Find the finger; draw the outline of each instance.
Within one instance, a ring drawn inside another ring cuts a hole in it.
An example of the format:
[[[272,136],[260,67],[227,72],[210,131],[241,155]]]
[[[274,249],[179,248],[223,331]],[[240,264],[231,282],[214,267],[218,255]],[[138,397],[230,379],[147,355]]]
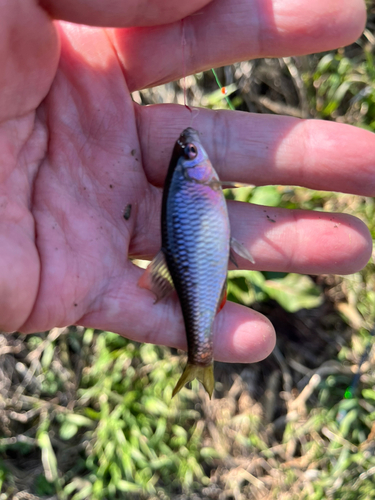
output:
[[[89,313],[79,320],[79,324],[116,332],[126,337],[139,342],[152,343],[184,349],[187,349],[185,330],[179,303],[175,295],[154,304],[154,297],[152,293],[137,286],[137,282],[143,271],[133,265],[126,276],[117,280],[105,296],[100,298]],[[270,322],[263,316],[249,308],[228,302],[215,319],[214,328],[214,358],[219,361],[248,363],[258,361],[268,356],[273,350],[275,343],[275,332]]]
[[[364,2],[360,0],[293,0],[215,0],[200,11],[184,19],[183,27],[180,22],[149,29],[127,29],[111,31],[111,36],[123,66],[128,84],[131,90],[149,87],[179,78],[185,73],[189,74],[251,58],[271,56],[276,57],[304,54],[332,49],[354,42],[364,28],[366,13]],[[330,20],[328,29],[326,20]],[[183,43],[187,43],[183,51]]]
[[[310,274],[323,274],[327,273],[344,274],[351,274],[363,268],[371,257],[372,241],[369,231],[364,223],[358,219],[347,214],[338,214],[267,207],[230,201],[228,205],[232,236],[245,245],[255,260],[255,265],[237,256],[236,257],[240,269],[253,269],[282,272],[290,272]],[[142,231],[132,243],[130,249],[132,256],[151,259],[159,250],[161,245],[160,234],[160,210],[161,198],[153,205],[148,205],[149,213],[141,221]]]
[[[0,330],[8,332],[17,330],[25,322],[31,311],[37,294],[39,281],[39,260],[33,239],[24,228],[24,224],[18,225],[13,218],[13,221],[2,221],[0,225],[0,309]],[[0,213],[3,212],[0,208]]]
[[[182,106],[172,105],[161,105],[146,107],[138,107],[139,123],[139,134],[141,141],[144,164],[149,181],[155,185],[161,186],[164,181],[174,143],[183,129],[191,125],[199,130],[202,143],[221,179],[248,183],[258,185],[277,184],[302,186],[314,189],[337,191],[370,196],[375,195],[375,164],[374,159],[375,135],[368,131],[348,125],[316,120],[303,120],[287,117],[201,109],[192,113]]]
[[[40,262],[39,257],[35,244],[35,225],[29,209],[30,203],[30,185],[35,177],[44,149],[45,130],[41,125],[35,122],[34,113],[30,113],[20,118],[6,121],[0,124],[0,331],[13,331],[19,329],[30,314],[38,291],[39,283]]]
[[[0,33],[0,122],[7,119],[24,115],[38,106],[47,93],[56,70],[58,59],[59,46],[57,34],[47,14],[32,0],[1,0]]]
[[[157,24],[164,24],[179,20],[188,15],[201,8],[212,0],[189,0],[189,2],[175,2],[175,0],[87,0],[40,0],[40,4],[46,9],[53,18],[81,24],[96,26],[110,26],[114,27],[119,26],[123,27],[128,26],[151,26]]]
[[[363,268],[371,257],[372,247],[372,238],[366,225],[358,219],[348,214],[337,214],[298,210],[290,210],[259,206],[236,202],[229,202],[230,223],[232,234],[246,246],[255,260],[255,266],[241,258],[236,259],[240,268],[311,274],[351,274]]]

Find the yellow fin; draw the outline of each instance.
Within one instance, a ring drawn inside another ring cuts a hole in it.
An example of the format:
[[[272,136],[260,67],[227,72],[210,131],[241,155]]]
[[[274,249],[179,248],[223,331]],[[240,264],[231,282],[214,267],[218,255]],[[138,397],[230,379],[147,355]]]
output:
[[[188,362],[185,368],[173,391],[172,396],[173,397],[189,382],[196,378],[199,382],[201,382],[205,389],[211,399],[214,387],[213,363],[207,366],[193,365]]]

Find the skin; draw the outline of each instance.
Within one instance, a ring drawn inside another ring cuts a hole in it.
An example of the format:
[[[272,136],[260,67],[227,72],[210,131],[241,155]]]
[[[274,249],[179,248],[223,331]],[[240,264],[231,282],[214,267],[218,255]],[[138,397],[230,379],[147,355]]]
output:
[[[191,124],[191,115],[184,107],[168,105],[140,108],[132,102],[129,92],[183,76],[180,19],[184,17],[186,74],[252,57],[295,55],[327,50],[353,42],[364,28],[365,10],[362,0],[196,0],[177,7],[174,0],[111,0],[77,0],[0,0],[0,240],[0,330],[34,332],[73,323],[115,331],[138,341],[186,347],[182,316],[175,296],[154,305],[152,293],[136,287],[141,272],[126,257],[152,257],[160,248],[160,214],[162,187],[173,145],[182,130]],[[259,184],[290,184],[375,196],[375,138],[370,132],[340,124],[273,116],[200,110],[192,124],[202,135],[202,142],[221,178]],[[359,220],[349,216],[274,209],[268,212],[277,223],[270,224],[263,207],[231,203],[229,209],[234,237],[246,245],[256,261],[255,269],[316,273],[351,273],[363,268],[371,255],[371,240],[367,229]],[[247,308],[227,303],[216,322],[215,359],[250,363],[266,357],[274,347],[275,333],[267,319]],[[52,21],[52,16],[69,21],[113,28],[97,28]],[[129,220],[123,219],[123,212],[130,203],[132,207]],[[247,263],[238,258],[240,266],[246,269]]]

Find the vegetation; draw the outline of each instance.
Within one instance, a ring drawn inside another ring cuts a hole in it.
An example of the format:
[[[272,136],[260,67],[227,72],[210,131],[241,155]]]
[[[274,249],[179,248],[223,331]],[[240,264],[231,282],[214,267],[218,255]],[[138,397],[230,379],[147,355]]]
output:
[[[171,401],[172,389],[180,373],[180,356],[170,348],[135,344],[112,333],[74,327],[31,335],[0,335],[0,498],[108,499],[126,498],[235,499],[375,499],[375,381],[373,339],[375,303],[375,265],[370,262],[363,271],[347,277],[331,276],[314,277],[285,274],[235,271],[230,276],[229,297],[267,314],[278,332],[277,348],[268,359],[253,365],[216,364],[216,397],[211,403],[196,383]],[[375,9],[369,11],[369,25],[361,39],[351,47],[308,57],[244,62],[218,71],[219,78],[228,88],[232,104],[238,109],[322,118],[354,124],[375,131]],[[243,201],[290,208],[345,211],[363,219],[375,239],[375,201],[369,198],[313,191],[301,188],[272,186],[248,188],[228,194]],[[211,73],[187,77],[189,103],[214,107],[228,107]],[[178,82],[136,94],[134,98],[143,102],[183,102],[183,93]]]

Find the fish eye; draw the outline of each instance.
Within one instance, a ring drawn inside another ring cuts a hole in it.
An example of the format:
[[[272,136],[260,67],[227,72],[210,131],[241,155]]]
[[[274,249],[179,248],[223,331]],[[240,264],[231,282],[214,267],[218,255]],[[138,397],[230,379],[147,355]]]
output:
[[[195,145],[191,143],[188,143],[185,147],[184,151],[184,155],[186,159],[192,160],[192,159],[196,158],[196,157],[198,153],[197,149]]]

